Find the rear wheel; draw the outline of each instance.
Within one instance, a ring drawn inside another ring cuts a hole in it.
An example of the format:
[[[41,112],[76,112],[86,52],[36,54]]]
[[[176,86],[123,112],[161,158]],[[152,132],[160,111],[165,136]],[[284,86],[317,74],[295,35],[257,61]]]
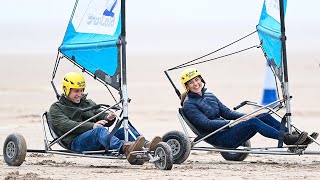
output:
[[[26,142],[24,138],[21,134],[17,133],[13,133],[8,136],[7,137],[4,144],[3,149],[3,154],[5,162],[10,166],[20,166],[23,162],[24,161],[26,156],[27,148]]]
[[[128,162],[132,165],[143,165],[145,162],[146,161],[141,159],[137,159],[132,162]]]
[[[173,166],[173,158],[172,151],[170,147],[167,143],[163,142],[159,142],[161,143],[158,143],[154,152],[154,156],[160,158],[156,161],[155,162],[155,166],[160,169],[163,170],[171,170]]]
[[[174,164],[180,164],[184,162],[189,156],[191,149],[191,143],[188,137],[183,133],[179,131],[171,131],[167,133],[162,137],[162,140],[168,144],[171,147],[173,155],[173,160]]]
[[[248,157],[249,153],[234,153],[224,152],[220,152],[220,153],[225,160],[232,161],[242,161],[246,159]],[[247,147],[251,147],[251,145],[250,140],[248,140],[241,146]]]

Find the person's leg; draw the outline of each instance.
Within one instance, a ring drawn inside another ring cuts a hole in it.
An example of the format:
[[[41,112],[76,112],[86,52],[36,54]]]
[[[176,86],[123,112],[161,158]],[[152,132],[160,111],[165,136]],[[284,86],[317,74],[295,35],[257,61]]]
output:
[[[151,141],[145,140],[144,143],[144,147],[150,149],[148,150],[154,151],[156,147],[157,144],[162,141],[162,138],[159,136],[155,136]],[[120,128],[116,131],[115,136],[122,140],[124,140],[124,128]],[[136,138],[141,136],[133,126],[129,125],[129,128]],[[133,141],[135,141],[131,134],[129,132],[128,140],[132,142]]]
[[[123,128],[119,128],[114,135],[115,136],[119,139],[123,140],[125,139],[124,132],[124,128],[122,127]],[[136,138],[140,136],[140,135],[133,127],[129,126],[129,128]],[[135,141],[135,140],[132,135],[128,132],[128,141],[132,141],[131,142]]]
[[[259,119],[270,126],[278,130],[279,131],[281,126],[282,126],[281,122],[280,122],[272,116],[270,114],[266,113],[263,113],[257,116],[258,120]],[[285,128],[285,132],[288,132],[288,128],[286,126]]]
[[[252,125],[257,131],[257,132],[266,137],[274,139],[278,139],[279,137],[279,131],[275,128],[265,123],[259,119],[257,118],[252,118],[242,123],[247,123]],[[241,122],[240,124],[242,124]]]
[[[256,134],[257,132],[266,137],[274,139],[278,139],[279,135],[279,131],[276,129],[263,122],[257,118],[253,118],[246,121],[240,123],[227,130],[220,132],[212,137],[208,139],[208,142],[217,146],[225,147],[234,148],[239,146],[248,140]]]
[[[251,124],[243,122],[233,127],[220,132],[212,136],[207,138],[206,142],[215,146],[222,147],[231,148],[235,148],[239,146],[248,140],[252,137],[257,133],[257,130]]]
[[[71,146],[71,150],[76,152],[89,151],[99,150],[103,149],[106,145],[106,141],[109,134],[110,134],[106,128],[102,126],[100,126],[96,128],[83,133],[75,138],[72,142]],[[124,141],[117,138],[118,137],[113,136],[110,141],[110,149],[116,149],[120,152],[120,149],[124,143]]]

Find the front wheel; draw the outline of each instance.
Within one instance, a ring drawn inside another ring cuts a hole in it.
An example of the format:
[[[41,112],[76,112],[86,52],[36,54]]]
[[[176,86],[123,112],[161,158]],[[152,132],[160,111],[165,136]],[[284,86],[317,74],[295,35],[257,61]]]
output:
[[[24,138],[21,134],[17,133],[12,133],[14,134],[10,134],[6,139],[3,148],[3,154],[5,162],[10,166],[20,166],[23,162],[24,161],[26,156],[27,148],[26,142]]]
[[[171,131],[163,135],[162,140],[168,144],[171,147],[173,155],[173,160],[174,164],[180,164],[184,162],[189,156],[191,149],[191,143],[188,137],[183,133],[179,131]]]
[[[220,152],[220,153],[225,160],[232,161],[242,161],[244,160],[248,157],[249,153],[234,153],[224,152]],[[247,147],[251,147],[251,143],[250,140],[248,140],[242,144],[242,146]]]
[[[154,156],[160,158],[156,161],[155,162],[155,166],[160,169],[163,170],[171,170],[173,166],[173,158],[172,151],[170,147],[167,143],[163,142],[159,142],[161,143],[158,143],[154,152]]]

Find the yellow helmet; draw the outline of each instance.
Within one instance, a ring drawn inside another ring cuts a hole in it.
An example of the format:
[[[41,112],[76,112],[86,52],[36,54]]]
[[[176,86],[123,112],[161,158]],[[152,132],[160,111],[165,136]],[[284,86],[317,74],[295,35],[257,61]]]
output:
[[[68,96],[71,88],[84,88],[86,87],[86,83],[84,78],[81,74],[74,72],[70,72],[66,74],[65,75],[63,79],[62,85],[62,89],[65,95]]]
[[[186,84],[188,81],[198,76],[200,77],[202,82],[205,83],[202,77],[201,76],[200,72],[197,69],[193,68],[187,68],[189,69],[184,70],[180,76],[180,78],[182,85],[186,92],[188,92],[188,90]]]

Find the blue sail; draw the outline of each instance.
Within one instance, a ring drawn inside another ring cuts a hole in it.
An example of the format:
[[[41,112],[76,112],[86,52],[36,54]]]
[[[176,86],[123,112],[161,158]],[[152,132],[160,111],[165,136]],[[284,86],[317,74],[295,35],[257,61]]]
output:
[[[119,37],[121,33],[121,0],[77,0],[74,7],[63,41],[59,49],[60,52],[66,56],[69,60],[73,61],[92,74],[104,82],[119,90],[120,86],[120,60]]]
[[[261,43],[262,48],[269,63],[274,70],[280,80],[282,79],[282,55],[281,34],[280,13],[280,9],[279,0],[265,0],[263,6],[262,11],[257,29],[258,33]],[[283,0],[284,6],[284,13],[286,12],[287,0]]]

